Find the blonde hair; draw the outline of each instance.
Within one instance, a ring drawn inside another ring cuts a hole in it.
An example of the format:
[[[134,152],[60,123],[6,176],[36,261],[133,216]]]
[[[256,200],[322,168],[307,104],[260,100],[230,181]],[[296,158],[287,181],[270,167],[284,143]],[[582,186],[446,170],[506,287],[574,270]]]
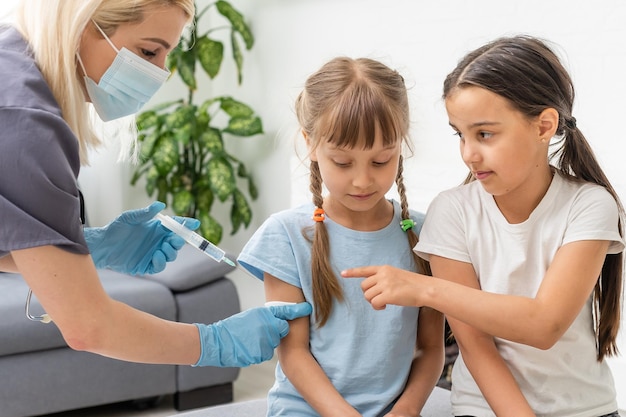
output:
[[[381,130],[384,146],[403,141],[408,149],[413,150],[409,138],[409,107],[407,93],[403,78],[398,72],[375,60],[365,58],[353,59],[345,57],[339,57],[329,61],[307,79],[304,89],[296,99],[296,116],[313,149],[322,141],[341,147],[353,148],[357,146],[369,149],[373,146],[377,128]],[[342,288],[330,265],[329,258],[330,244],[327,230],[323,222],[317,222],[302,232],[312,241],[311,259],[313,294],[317,324],[322,327],[330,316],[333,299],[343,300]],[[322,180],[317,162],[310,161],[310,188],[316,207],[323,207]],[[404,220],[410,218],[403,180],[403,159],[401,155],[396,180]],[[407,230],[407,241],[415,262],[422,272],[430,274],[428,264],[411,251],[419,239],[413,230]]]
[[[110,36],[120,24],[140,22],[151,8],[166,6],[179,6],[189,17],[190,23],[193,18],[195,9],[193,0],[22,0],[16,9],[15,20],[16,27],[28,41],[40,70],[60,108],[64,119],[78,139],[81,163],[88,164],[88,149],[98,147],[103,143],[92,127],[89,107],[86,102],[77,68],[77,56],[83,32],[92,19]],[[136,140],[135,134],[132,141]]]

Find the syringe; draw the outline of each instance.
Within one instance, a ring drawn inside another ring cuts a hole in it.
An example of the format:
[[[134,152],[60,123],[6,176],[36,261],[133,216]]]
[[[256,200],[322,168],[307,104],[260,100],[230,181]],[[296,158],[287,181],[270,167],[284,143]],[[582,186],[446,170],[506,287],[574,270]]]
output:
[[[155,219],[160,220],[162,225],[181,237],[189,244],[218,262],[223,261],[231,266],[236,267],[235,263],[226,256],[224,251],[204,238],[200,235],[187,228],[183,225],[179,223],[171,217],[158,213],[155,217]]]

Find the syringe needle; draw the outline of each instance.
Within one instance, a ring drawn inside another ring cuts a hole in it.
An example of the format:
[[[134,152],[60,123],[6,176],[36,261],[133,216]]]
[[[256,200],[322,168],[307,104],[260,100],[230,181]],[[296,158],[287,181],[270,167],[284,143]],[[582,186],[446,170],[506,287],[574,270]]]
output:
[[[222,259],[224,262],[233,267],[236,267],[236,265],[232,260],[225,256]]]

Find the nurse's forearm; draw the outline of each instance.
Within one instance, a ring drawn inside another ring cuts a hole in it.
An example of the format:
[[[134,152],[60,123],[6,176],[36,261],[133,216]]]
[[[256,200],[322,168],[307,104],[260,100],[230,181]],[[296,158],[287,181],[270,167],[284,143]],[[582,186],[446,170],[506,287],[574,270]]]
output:
[[[114,301],[111,312],[100,318],[99,323],[93,323],[97,329],[91,338],[82,338],[81,343],[72,347],[78,350],[84,350],[120,360],[157,364],[169,364],[192,365],[198,361],[200,354],[200,343],[198,330],[195,325],[168,321],[135,309],[125,304]]]
[[[117,359],[136,362],[162,364],[195,364],[200,356],[200,342],[198,328],[194,325],[168,321],[138,310],[113,299],[105,292],[90,256],[74,254],[52,246],[44,246],[11,252],[13,257],[24,279],[61,332],[67,344],[73,349],[90,352]]]

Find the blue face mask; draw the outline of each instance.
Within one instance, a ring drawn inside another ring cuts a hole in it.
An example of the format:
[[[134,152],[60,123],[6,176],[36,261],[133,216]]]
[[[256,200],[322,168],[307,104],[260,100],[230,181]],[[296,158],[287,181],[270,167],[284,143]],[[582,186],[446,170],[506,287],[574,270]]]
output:
[[[113,49],[117,52],[117,56],[102,76],[98,84],[87,76],[83,63],[78,55],[78,60],[83,70],[86,89],[90,99],[101,119],[106,122],[115,119],[137,113],[162,85],[170,75],[169,71],[162,69],[124,48],[119,51],[98,25],[93,22]]]

